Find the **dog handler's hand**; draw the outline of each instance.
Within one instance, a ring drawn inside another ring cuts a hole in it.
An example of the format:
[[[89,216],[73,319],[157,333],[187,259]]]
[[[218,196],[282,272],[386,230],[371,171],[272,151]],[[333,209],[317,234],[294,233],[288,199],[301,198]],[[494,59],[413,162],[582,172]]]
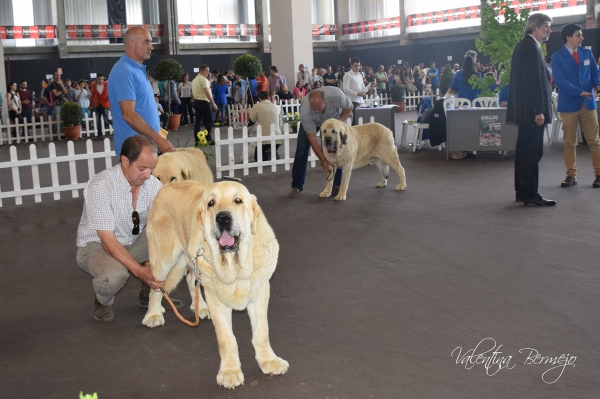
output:
[[[164,281],[160,281],[155,278],[150,267],[145,267],[141,266],[135,274],[137,278],[138,278],[152,289],[155,291],[160,291],[160,287],[163,285]]]
[[[326,173],[328,173],[328,174],[332,172],[334,165],[331,163],[326,159],[324,159],[321,163],[322,166]]]

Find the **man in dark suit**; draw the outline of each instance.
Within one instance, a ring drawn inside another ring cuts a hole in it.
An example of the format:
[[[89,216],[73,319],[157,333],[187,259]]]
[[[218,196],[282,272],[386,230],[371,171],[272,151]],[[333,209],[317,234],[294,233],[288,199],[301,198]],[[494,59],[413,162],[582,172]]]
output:
[[[518,124],[518,137],[516,146],[515,167],[515,181],[516,201],[523,201],[525,205],[542,206],[549,206],[556,205],[555,201],[543,198],[538,192],[539,169],[538,164],[543,154],[543,138],[545,125],[552,122],[550,81],[541,48],[541,42],[546,41],[551,33],[550,27],[552,20],[548,15],[537,13],[529,17],[526,27],[526,36],[517,45],[512,55],[509,98],[506,122]]]
[[[581,127],[590,151],[596,180],[591,184],[595,188],[600,188],[600,142],[598,134],[598,120],[596,111],[597,107],[594,94],[596,90],[600,90],[600,71],[590,50],[580,47],[583,40],[582,28],[575,24],[566,24],[561,31],[561,36],[565,45],[551,57],[554,68],[555,83],[559,89],[557,111],[561,113],[564,135],[564,157],[567,174],[566,179],[561,183],[561,187],[569,187],[577,184],[576,149],[576,133],[578,125]]]

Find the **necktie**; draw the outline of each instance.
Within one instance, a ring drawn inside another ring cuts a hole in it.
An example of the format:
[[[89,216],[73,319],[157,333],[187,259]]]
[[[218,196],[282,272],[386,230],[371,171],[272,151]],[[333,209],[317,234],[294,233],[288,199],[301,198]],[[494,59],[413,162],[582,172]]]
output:
[[[577,51],[578,50],[574,50],[573,52],[573,56],[578,66],[579,64],[579,59]]]

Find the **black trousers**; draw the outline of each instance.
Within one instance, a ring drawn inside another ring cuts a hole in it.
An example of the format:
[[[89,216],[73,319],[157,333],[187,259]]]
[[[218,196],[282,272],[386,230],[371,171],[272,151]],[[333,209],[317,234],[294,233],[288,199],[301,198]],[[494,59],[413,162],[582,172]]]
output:
[[[193,136],[197,146],[198,142],[197,134],[200,130],[200,126],[204,126],[208,133],[206,138],[208,140],[212,140],[212,126],[213,128],[212,109],[210,103],[207,101],[195,100],[194,103],[195,116],[196,118],[194,125],[194,129]]]
[[[516,197],[527,199],[532,199],[538,195],[539,168],[538,164],[542,157],[543,153],[543,141],[545,125],[539,126],[534,122],[530,123],[521,123],[518,127],[518,137],[516,146],[515,165],[515,185]]]
[[[191,102],[191,98],[189,97],[181,97],[181,102],[182,120],[182,124],[186,125],[191,124],[193,124],[193,105]],[[189,114],[189,118],[188,120],[188,116]]]
[[[358,124],[358,118],[356,114],[356,109],[363,104],[356,102],[352,102],[354,108],[353,109],[353,113],[352,124],[353,126]],[[342,121],[345,123],[346,123],[346,121]],[[362,121],[365,123],[367,122]]]

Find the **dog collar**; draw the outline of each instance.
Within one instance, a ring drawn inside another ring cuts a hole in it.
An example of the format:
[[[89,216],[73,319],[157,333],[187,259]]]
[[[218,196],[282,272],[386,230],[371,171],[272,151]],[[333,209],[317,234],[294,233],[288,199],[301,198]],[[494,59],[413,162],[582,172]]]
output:
[[[201,274],[198,267],[198,258],[201,257],[209,264],[212,265],[212,261],[211,263],[208,258],[204,255],[204,251],[201,245],[199,245],[198,248],[196,255],[192,261],[192,270],[191,270],[195,276],[197,281],[201,284],[202,284]]]

